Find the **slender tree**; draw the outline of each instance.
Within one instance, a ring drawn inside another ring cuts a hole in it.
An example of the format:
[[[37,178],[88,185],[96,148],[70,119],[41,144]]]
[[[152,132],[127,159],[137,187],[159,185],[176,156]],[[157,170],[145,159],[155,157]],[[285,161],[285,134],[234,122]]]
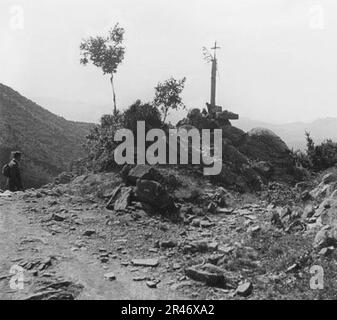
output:
[[[163,122],[165,122],[170,110],[176,110],[180,107],[185,108],[185,106],[182,101],[181,94],[184,88],[185,84],[186,78],[180,80],[176,80],[176,79],[172,77],[162,83],[158,83],[157,87],[155,88],[155,92],[154,105],[158,107],[161,111],[163,115]]]
[[[117,71],[118,66],[121,64],[124,58],[125,51],[125,47],[123,46],[124,34],[125,30],[119,26],[118,22],[109,32],[106,37],[99,36],[95,37],[91,37],[82,41],[80,45],[81,54],[81,58],[80,60],[81,64],[86,65],[90,62],[97,67],[101,68],[104,75],[110,75],[110,80],[112,88],[113,95],[114,113],[117,113],[116,96],[114,85],[114,75]]]

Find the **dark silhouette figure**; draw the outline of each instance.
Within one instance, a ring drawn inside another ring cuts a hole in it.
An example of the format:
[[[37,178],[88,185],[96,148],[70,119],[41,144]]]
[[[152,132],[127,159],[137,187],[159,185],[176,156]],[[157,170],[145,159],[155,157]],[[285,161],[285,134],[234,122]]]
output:
[[[23,186],[22,184],[20,168],[19,163],[21,159],[21,153],[19,152],[14,152],[13,157],[9,164],[9,175],[7,185],[8,190],[12,191],[13,192],[18,191],[22,191],[23,190]]]

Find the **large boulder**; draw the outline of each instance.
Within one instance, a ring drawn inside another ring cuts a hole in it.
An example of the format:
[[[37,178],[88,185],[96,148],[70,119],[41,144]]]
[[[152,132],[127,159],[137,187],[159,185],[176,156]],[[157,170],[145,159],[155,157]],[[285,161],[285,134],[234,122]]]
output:
[[[138,201],[147,203],[154,207],[163,211],[175,209],[174,203],[172,199],[169,195],[164,187],[159,183],[155,181],[147,180],[143,180],[139,179],[137,182],[135,192],[135,196]]]
[[[231,125],[229,121],[224,123],[216,117],[210,115],[205,112],[200,112],[200,109],[193,109],[188,113],[188,117],[176,124],[178,128],[185,128],[188,130],[195,128],[199,130],[206,129],[222,129],[222,151],[223,171],[216,177],[211,177],[211,179],[228,187],[236,187],[241,190],[255,190],[260,189],[261,183],[266,183],[270,181],[276,181],[290,183],[294,183],[303,178],[303,172],[296,167],[294,159],[290,150],[281,138],[270,130],[262,128],[255,128],[247,133]]]
[[[232,145],[224,141],[222,145],[222,161],[225,162],[229,162],[233,164],[237,167],[241,167],[249,163],[249,161],[248,157],[243,154],[236,148]]]
[[[126,210],[131,203],[133,190],[131,187],[124,187],[120,186],[115,189],[107,205],[107,209],[112,209],[117,211],[122,210]]]
[[[231,144],[236,147],[242,144],[245,140],[247,136],[247,134],[242,130],[233,126],[222,126],[221,129],[222,129],[222,133],[223,139]]]
[[[291,155],[291,152],[283,140],[270,130],[262,128],[256,128],[248,132],[248,136],[244,143],[238,147],[239,151],[252,160],[267,162],[271,167],[271,175],[272,179],[277,180],[291,182],[295,180],[294,174],[295,168],[294,161]]]

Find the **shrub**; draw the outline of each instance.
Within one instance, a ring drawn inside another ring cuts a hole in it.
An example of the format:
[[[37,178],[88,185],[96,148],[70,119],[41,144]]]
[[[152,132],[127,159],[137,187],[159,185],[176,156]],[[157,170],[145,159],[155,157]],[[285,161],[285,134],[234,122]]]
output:
[[[297,163],[298,164],[303,167],[310,170],[319,171],[327,169],[337,164],[337,143],[329,139],[325,141],[319,145],[315,145],[313,140],[310,135],[310,133],[305,132],[307,144],[307,148],[305,152],[299,151],[294,152],[294,157]]]
[[[100,122],[90,133],[87,137],[87,142],[85,147],[87,152],[86,167],[88,170],[99,171],[110,171],[119,167],[114,160],[114,151],[119,143],[114,141],[114,137],[117,130],[124,128],[129,129],[133,132],[136,138],[137,128],[137,121],[145,121],[145,128],[146,132],[151,129],[156,128],[162,128],[161,114],[156,107],[148,103],[143,103],[139,100],[138,100],[133,104],[123,113],[118,111],[112,115],[103,115]]]
[[[89,170],[98,171],[108,171],[113,169],[117,167],[117,165],[114,161],[113,153],[118,144],[114,142],[114,136],[117,130],[123,128],[123,116],[118,110],[115,114],[111,115],[104,115],[101,119],[101,123],[94,128],[87,137],[86,152],[87,150],[87,166]]]
[[[312,156],[313,168],[318,171],[327,169],[337,164],[337,143],[336,143],[331,140],[327,140],[320,145],[315,147],[315,148],[314,152]]]
[[[136,137],[137,127],[137,121],[145,121],[145,128],[146,132],[154,128],[161,128],[162,126],[161,116],[159,111],[156,107],[151,104],[147,103],[143,104],[140,100],[138,100],[126,110],[123,115],[123,121],[124,127],[132,131]]]

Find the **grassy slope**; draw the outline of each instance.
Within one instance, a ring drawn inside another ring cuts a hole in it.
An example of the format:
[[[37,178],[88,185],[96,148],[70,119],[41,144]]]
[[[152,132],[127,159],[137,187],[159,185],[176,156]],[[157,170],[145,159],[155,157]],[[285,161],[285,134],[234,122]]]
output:
[[[0,161],[1,166],[8,160],[10,151],[18,149],[24,153],[25,183],[28,186],[35,186],[40,185],[49,181],[51,177],[67,169],[68,165],[71,161],[79,158],[83,155],[82,146],[86,136],[92,125],[90,124],[71,122],[55,115],[29,100],[7,86],[0,84]]]

